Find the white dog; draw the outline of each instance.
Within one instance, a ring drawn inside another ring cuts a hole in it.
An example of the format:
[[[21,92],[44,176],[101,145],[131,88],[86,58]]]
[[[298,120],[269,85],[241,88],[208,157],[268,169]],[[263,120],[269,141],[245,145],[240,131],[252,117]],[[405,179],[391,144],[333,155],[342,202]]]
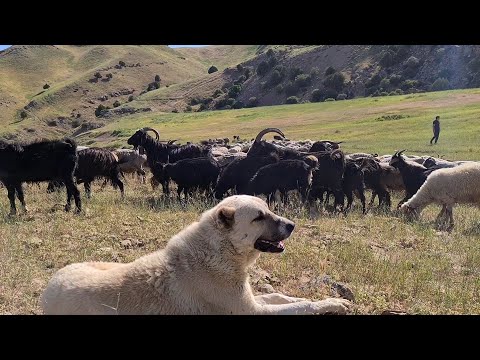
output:
[[[203,213],[199,220],[172,237],[165,248],[126,264],[97,262],[71,264],[58,271],[50,281],[40,300],[45,314],[303,314],[346,313],[351,302],[344,299],[331,298],[315,302],[283,295],[278,293],[254,296],[249,283],[248,269],[256,260],[262,252],[280,253],[284,250],[284,240],[289,237],[294,228],[294,223],[271,212],[264,201],[256,197],[241,195],[227,198],[211,209]]]

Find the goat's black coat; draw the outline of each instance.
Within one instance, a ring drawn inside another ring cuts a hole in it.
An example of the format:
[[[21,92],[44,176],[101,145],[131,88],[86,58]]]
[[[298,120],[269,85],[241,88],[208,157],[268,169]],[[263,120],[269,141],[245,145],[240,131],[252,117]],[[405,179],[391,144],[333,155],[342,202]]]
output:
[[[336,208],[339,204],[343,205],[343,198],[342,181],[345,168],[345,158],[344,153],[338,149],[330,152],[317,153],[316,157],[318,158],[319,164],[318,169],[314,170],[311,189],[309,195],[309,201],[315,201],[318,197],[323,202],[323,195],[326,191],[330,191],[334,194],[335,200],[334,208]]]
[[[124,188],[123,183],[121,180],[121,174],[118,166],[119,164],[118,159],[109,149],[95,148],[91,148],[78,151],[78,165],[74,174],[78,183],[84,183],[84,187],[88,198],[91,194],[91,182],[99,178],[105,178],[110,180],[114,186],[118,186],[122,195],[124,194]],[[56,187],[62,186],[64,184],[57,182],[50,182],[47,191],[51,192]]]
[[[163,165],[163,180],[167,181],[172,180],[177,184],[178,198],[183,190],[185,198],[187,197],[188,191],[195,189],[203,190],[207,191],[207,195],[211,194],[211,191],[217,180],[220,170],[218,164],[209,158],[196,158],[192,159],[186,159],[180,160],[174,163],[170,163]]]
[[[215,198],[220,199],[223,197],[224,193],[231,189],[236,189],[237,194],[245,194],[248,183],[255,173],[262,167],[266,165],[278,162],[279,160],[278,154],[274,152],[265,156],[247,156],[243,158],[238,158],[234,160],[224,169],[219,177],[215,190]]]
[[[302,201],[305,201],[311,183],[312,169],[307,163],[301,160],[282,160],[282,161],[261,167],[250,180],[247,187],[246,194],[251,195],[256,195],[261,194],[266,195],[269,200],[274,195],[277,190],[281,191],[285,201],[288,190],[299,190],[302,197]]]
[[[364,214],[366,213],[365,196],[364,192],[365,190],[364,177],[364,173],[362,167],[353,161],[349,161],[347,160],[345,164],[345,169],[342,182],[342,189],[344,194],[347,198],[347,209],[350,209],[353,201],[353,192],[356,192],[361,201],[362,205],[362,209]]]
[[[65,140],[40,141],[29,144],[16,144],[0,143],[0,181],[4,184],[8,191],[11,209],[11,214],[16,214],[15,197],[15,191],[23,207],[25,207],[24,197],[22,187],[22,182],[61,181],[66,184],[67,190],[67,203],[65,207],[66,212],[70,209],[71,198],[74,197],[77,211],[81,211],[81,202],[78,190],[73,179],[73,174],[77,165],[78,158],[75,141],[71,139],[63,139]]]

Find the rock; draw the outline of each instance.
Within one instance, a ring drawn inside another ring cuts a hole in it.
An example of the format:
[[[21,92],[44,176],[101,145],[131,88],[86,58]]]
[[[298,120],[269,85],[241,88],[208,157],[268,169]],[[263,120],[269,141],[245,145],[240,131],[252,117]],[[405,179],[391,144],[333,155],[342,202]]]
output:
[[[120,242],[121,245],[124,249],[128,249],[132,247],[132,242],[128,240],[124,240]]]
[[[33,237],[26,241],[27,248],[28,247],[33,247],[35,248],[40,246],[43,242],[43,240],[37,237]]]
[[[272,285],[268,284],[262,284],[257,287],[257,290],[262,293],[274,293],[275,291]]]

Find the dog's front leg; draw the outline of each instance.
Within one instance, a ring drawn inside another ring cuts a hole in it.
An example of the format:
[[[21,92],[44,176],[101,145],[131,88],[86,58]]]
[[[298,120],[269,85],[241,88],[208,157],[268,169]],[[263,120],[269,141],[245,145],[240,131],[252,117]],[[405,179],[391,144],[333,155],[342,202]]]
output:
[[[272,294],[259,295],[255,296],[255,301],[260,304],[262,305],[273,304],[286,304],[298,302],[303,301],[307,301],[307,299],[303,298],[297,298],[288,296],[278,293],[270,293]]]
[[[321,314],[325,314],[329,313],[336,314],[346,314],[351,303],[347,299],[333,298],[329,298],[324,300],[315,302],[309,301],[303,301],[286,304],[269,304],[263,305],[259,304],[257,311],[258,314],[271,315],[298,315]]]

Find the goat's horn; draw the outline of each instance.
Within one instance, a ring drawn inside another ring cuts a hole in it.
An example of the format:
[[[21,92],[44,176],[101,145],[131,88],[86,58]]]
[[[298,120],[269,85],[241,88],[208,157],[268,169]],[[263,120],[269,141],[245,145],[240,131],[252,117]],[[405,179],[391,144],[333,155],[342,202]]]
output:
[[[158,131],[157,131],[154,129],[150,127],[145,127],[142,129],[141,130],[146,132],[147,131],[152,131],[154,132],[156,136],[156,140],[159,140],[160,137]]]
[[[257,136],[254,141],[257,143],[258,142],[260,142],[265,134],[272,132],[278,133],[280,135],[284,138],[285,138],[285,136],[282,131],[281,131],[277,128],[268,128],[263,130],[257,135]]]
[[[171,145],[175,143],[177,140],[177,139],[173,140],[169,140],[167,143],[167,145]]]
[[[399,151],[398,154],[399,156],[403,154],[404,151],[405,153],[406,149],[403,150]]]

